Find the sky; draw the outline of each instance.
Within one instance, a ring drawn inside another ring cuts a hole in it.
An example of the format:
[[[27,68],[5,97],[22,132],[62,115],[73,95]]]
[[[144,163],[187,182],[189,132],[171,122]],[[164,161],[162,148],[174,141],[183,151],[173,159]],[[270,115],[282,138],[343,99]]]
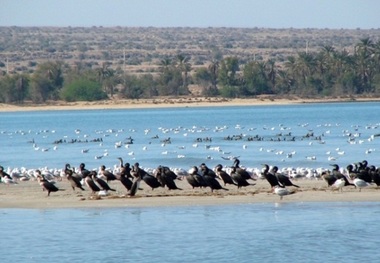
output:
[[[380,0],[0,0],[0,26],[56,26],[65,27],[70,26],[75,27],[79,26],[83,27],[100,26],[106,27],[115,26],[140,27],[242,27],[250,28],[254,27],[267,28],[309,28],[352,29],[359,28],[363,29],[380,28]]]

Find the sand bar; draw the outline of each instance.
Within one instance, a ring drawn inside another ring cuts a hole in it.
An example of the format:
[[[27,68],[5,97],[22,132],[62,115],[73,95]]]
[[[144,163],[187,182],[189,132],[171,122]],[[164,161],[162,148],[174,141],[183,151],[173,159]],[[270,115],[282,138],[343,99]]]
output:
[[[294,104],[317,103],[350,102],[375,102],[380,101],[380,98],[357,98],[353,100],[352,98],[338,98],[310,99],[302,99],[298,98],[286,99],[276,99],[268,97],[260,98],[238,99],[213,98],[195,97],[184,97],[182,98],[166,98],[154,99],[126,100],[122,99],[98,101],[94,102],[74,102],[52,101],[41,104],[34,104],[26,103],[22,105],[4,104],[0,102],[0,112],[30,111],[53,110],[84,110],[115,109],[151,108],[195,107],[210,107],[215,106],[224,107],[233,106],[286,105]]]
[[[380,202],[380,190],[375,185],[364,188],[360,191],[352,186],[343,187],[343,192],[327,187],[327,183],[323,180],[300,179],[294,182],[301,188],[289,187],[289,189],[295,193],[287,196],[285,196],[281,201],[279,196],[271,192],[270,187],[267,181],[260,179],[251,182],[256,184],[238,190],[236,186],[228,185],[225,187],[230,191],[218,190],[211,193],[210,188],[202,189],[192,189],[186,180],[176,180],[177,186],[184,190],[171,190],[160,188],[152,190],[143,182],[140,184],[143,190],[139,190],[135,197],[128,197],[127,191],[119,181],[113,181],[109,183],[116,191],[107,196],[99,198],[97,195],[93,195],[86,187],[85,191],[77,190],[73,191],[68,182],[64,178],[61,182],[57,182],[58,187],[65,191],[54,192],[47,198],[47,191],[43,191],[37,181],[26,181],[20,182],[16,185],[10,185],[0,184],[0,208],[16,208],[39,209],[68,208],[104,208],[127,207],[156,207],[179,206],[222,205],[235,204],[268,203],[311,202]]]

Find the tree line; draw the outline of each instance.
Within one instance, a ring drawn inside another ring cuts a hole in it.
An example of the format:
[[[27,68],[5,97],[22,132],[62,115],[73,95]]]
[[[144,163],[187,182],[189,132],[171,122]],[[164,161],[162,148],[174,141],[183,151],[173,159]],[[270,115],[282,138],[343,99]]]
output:
[[[285,61],[277,61],[273,59],[247,61],[243,58],[233,57],[227,57],[212,60],[207,66],[194,67],[189,63],[190,58],[183,54],[161,60],[155,73],[137,73],[129,74],[121,68],[111,69],[109,63],[105,62],[99,67],[95,69],[83,62],[79,62],[71,66],[61,61],[49,61],[38,64],[36,70],[31,74],[8,74],[4,71],[0,77],[0,102],[21,104],[28,100],[34,103],[42,103],[48,100],[83,101],[90,101],[101,100],[116,96],[128,99],[153,98],[160,96],[182,96],[190,94],[189,85],[193,84],[201,87],[203,96],[219,96],[229,98],[237,98],[252,97],[265,94],[282,95],[294,95],[302,97],[362,95],[377,95],[380,90],[380,41],[374,42],[369,38],[365,38],[355,45],[354,53],[336,49],[332,46],[322,46],[318,52],[300,52],[293,56],[289,56]]]

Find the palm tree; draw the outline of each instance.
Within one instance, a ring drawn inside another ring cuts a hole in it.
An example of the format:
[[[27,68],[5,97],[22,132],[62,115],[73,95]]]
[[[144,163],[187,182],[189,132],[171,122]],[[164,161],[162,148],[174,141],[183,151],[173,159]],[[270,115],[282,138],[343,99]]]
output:
[[[181,72],[181,73],[183,76],[183,87],[186,88],[187,88],[187,84],[188,72],[191,71],[191,65],[189,62],[189,57],[186,57],[181,54],[178,54],[176,57],[178,63],[178,67]]]

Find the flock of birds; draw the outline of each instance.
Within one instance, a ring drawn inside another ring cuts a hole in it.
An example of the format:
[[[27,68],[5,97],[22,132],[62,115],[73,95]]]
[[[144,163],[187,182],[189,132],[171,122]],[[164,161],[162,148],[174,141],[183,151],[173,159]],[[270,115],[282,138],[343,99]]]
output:
[[[210,188],[212,192],[216,190],[228,191],[227,185],[233,185],[239,188],[255,185],[255,181],[260,179],[265,180],[269,183],[272,192],[279,195],[281,200],[284,196],[296,193],[293,189],[301,187],[291,181],[298,176],[283,172],[276,166],[263,165],[262,169],[254,173],[240,166],[239,158],[234,158],[232,166],[224,167],[220,163],[212,169],[204,163],[198,166],[193,166],[189,171],[179,170],[174,170],[166,166],[159,166],[153,170],[143,169],[137,162],[132,165],[128,162],[124,163],[122,158],[118,158],[120,164],[114,169],[108,169],[103,165],[98,169],[88,170],[82,162],[77,170],[67,163],[64,168],[57,173],[47,170],[37,169],[21,172],[7,171],[0,165],[0,182],[9,185],[28,180],[36,180],[43,190],[47,191],[47,197],[53,192],[62,190],[55,183],[63,179],[68,181],[74,191],[78,190],[85,191],[85,187],[97,196],[107,196],[112,191],[117,191],[110,186],[109,181],[118,181],[125,187],[128,196],[134,197],[141,188],[141,182],[152,189],[163,187],[169,190],[183,190],[176,185],[176,180],[185,180],[193,188]],[[343,187],[350,186],[361,189],[374,184],[380,187],[380,169],[364,160],[353,164],[349,164],[345,169],[341,169],[338,164],[333,164],[331,170],[323,170],[315,178],[325,180],[329,187],[343,191]]]

